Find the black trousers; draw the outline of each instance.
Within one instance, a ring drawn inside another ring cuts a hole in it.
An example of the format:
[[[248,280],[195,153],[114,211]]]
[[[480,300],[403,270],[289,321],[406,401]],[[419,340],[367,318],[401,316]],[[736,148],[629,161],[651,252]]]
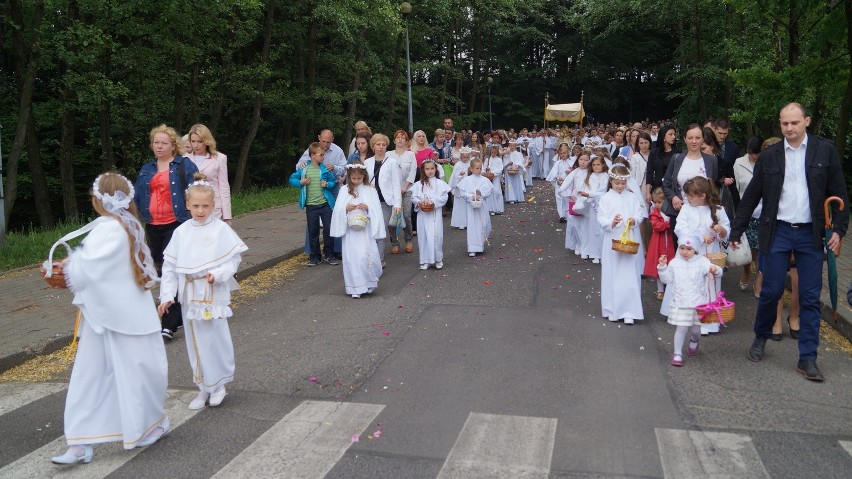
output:
[[[177,221],[166,225],[156,225],[146,224],[146,235],[148,244],[159,275],[162,271],[163,253],[169,242],[174,231],[181,223]],[[182,317],[181,306],[175,297],[174,299],[175,303],[169,309],[167,313],[162,316],[162,328],[171,330],[173,332],[182,326]]]

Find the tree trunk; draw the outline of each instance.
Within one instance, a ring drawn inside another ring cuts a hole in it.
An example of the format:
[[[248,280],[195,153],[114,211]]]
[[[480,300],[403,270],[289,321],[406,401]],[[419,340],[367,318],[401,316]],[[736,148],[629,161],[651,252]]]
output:
[[[20,0],[10,0],[9,7],[11,21],[14,25],[12,32],[13,46],[15,53],[15,67],[18,84],[19,105],[17,126],[13,143],[6,168],[5,201],[5,218],[4,225],[8,223],[17,195],[17,171],[27,134],[28,125],[32,111],[32,99],[36,75],[38,67],[38,56],[40,45],[40,28],[44,13],[44,1],[35,1],[35,9],[31,25],[32,30],[31,41],[27,46],[24,36],[23,6]]]
[[[353,134],[350,126],[354,124],[357,107],[358,95],[360,88],[360,77],[362,66],[364,60],[366,48],[364,46],[364,42],[359,41],[357,48],[355,70],[353,76],[351,91],[350,90],[351,97],[347,117],[343,146],[345,151],[348,146],[351,142]],[[367,31],[362,31],[359,37],[365,38]]]
[[[198,101],[200,93],[199,65],[197,61],[192,67],[190,96],[191,108],[191,114],[190,123],[195,124],[199,123],[199,108]]]
[[[184,75],[186,71],[186,66],[182,59],[178,57],[177,62],[177,73],[175,76],[178,82],[176,86],[174,98],[174,123],[173,127],[178,131],[183,131],[184,127],[185,107],[185,100],[186,88],[184,84]]]
[[[474,20],[475,22],[473,30],[474,42],[473,48],[472,71],[472,81],[470,99],[468,114],[473,114],[476,108],[476,102],[480,77],[481,66],[480,63],[482,51],[482,36],[480,32],[480,24],[478,20],[479,16],[474,11]]]
[[[799,65],[801,48],[799,34],[799,21],[800,17],[798,1],[796,0],[790,0],[789,5],[789,12],[787,25],[788,47],[788,66],[794,66]]]
[[[111,108],[108,100],[102,97],[98,108],[99,124],[100,140],[102,153],[101,160],[101,168],[102,172],[109,171],[113,169],[115,165],[114,158],[114,151],[112,143],[111,122]]]
[[[209,127],[215,138],[220,121],[222,116],[224,100],[225,100],[226,86],[230,69],[232,62],[232,53],[228,52],[225,56],[221,73],[218,80],[216,98],[211,115]]]
[[[269,54],[271,46],[274,21],[274,0],[270,0],[267,5],[267,13],[264,28],[264,40],[262,50],[261,59],[263,73],[259,77],[257,81],[255,100],[250,125],[242,144],[234,182],[232,189],[234,193],[240,193],[244,180],[248,156],[253,141],[259,128],[261,108],[264,100],[264,91],[267,74]]]
[[[384,130],[389,132],[392,128],[394,117],[394,113],[396,98],[396,94],[399,82],[400,56],[401,47],[404,33],[400,32],[398,35],[394,52],[394,62],[392,71],[388,109]]]
[[[28,156],[27,161],[29,168],[33,193],[33,197],[40,226],[45,229],[53,228],[55,224],[52,214],[51,207],[47,190],[47,183],[44,171],[38,139],[35,129],[35,125],[32,113],[27,124],[27,146]]]
[[[308,44],[309,48],[308,57],[307,80],[308,80],[307,88],[308,97],[308,114],[307,128],[309,132],[316,132],[316,126],[315,122],[316,116],[315,112],[316,90],[317,60],[318,44],[317,40],[318,22],[312,21],[309,28],[309,39]]]
[[[73,156],[75,125],[75,113],[70,106],[73,101],[73,93],[67,88],[63,93],[63,99],[64,109],[61,122],[61,133],[59,157],[60,174],[62,186],[62,195],[64,214],[66,220],[76,218],[79,213],[75,191],[75,184],[73,170]]]
[[[844,171],[848,172],[852,171],[852,154],[847,154],[847,148],[846,143],[850,125],[852,118],[850,118],[850,112],[852,112],[852,65],[850,65],[847,75],[847,83],[844,96],[842,100],[838,125],[835,141],[837,149],[842,160],[845,159]],[[844,0],[844,8],[848,26],[852,22],[852,0]],[[852,28],[847,27],[847,51],[852,59]]]
[[[698,5],[696,2],[693,18],[693,22],[695,38],[695,48],[696,54],[695,59],[694,68],[701,68],[703,65],[703,57],[701,31],[701,23]],[[697,83],[699,102],[698,106],[699,108],[700,121],[702,122],[708,117],[707,108],[705,86],[703,74],[697,74]]]

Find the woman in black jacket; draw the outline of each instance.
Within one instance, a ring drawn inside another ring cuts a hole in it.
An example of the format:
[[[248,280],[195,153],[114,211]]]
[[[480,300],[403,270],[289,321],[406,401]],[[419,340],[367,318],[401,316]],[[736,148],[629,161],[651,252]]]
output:
[[[650,204],[651,200],[650,193],[657,187],[662,186],[662,181],[670,161],[673,156],[681,151],[676,147],[676,132],[673,125],[666,125],[661,128],[658,136],[657,147],[651,150],[648,160],[646,175],[646,184],[648,187],[645,193],[646,201]]]

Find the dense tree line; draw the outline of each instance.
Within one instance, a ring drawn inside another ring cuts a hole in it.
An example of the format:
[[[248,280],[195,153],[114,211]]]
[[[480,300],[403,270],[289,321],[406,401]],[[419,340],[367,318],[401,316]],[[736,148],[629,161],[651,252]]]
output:
[[[487,128],[489,90],[495,127],[541,125],[545,95],[554,103],[578,101],[582,93],[587,111],[599,121],[628,121],[676,117],[681,124],[714,116],[733,120],[733,137],[742,143],[748,134],[773,134],[779,105],[794,99],[812,108],[812,132],[834,139],[848,160],[847,140],[852,108],[852,72],[850,68],[852,0],[690,0],[660,1],[436,0],[413,2],[413,13],[405,20],[396,1],[334,0],[222,0],[207,2],[119,0],[10,0],[1,5],[0,97],[6,209],[13,227],[33,223],[48,227],[57,219],[88,211],[86,192],[94,175],[112,167],[132,176],[150,154],[147,135],[151,127],[164,122],[183,132],[196,122],[208,124],[229,159],[234,190],[281,182],[293,168],[294,160],[322,127],[334,130],[339,144],[348,144],[354,120],[363,119],[380,132],[407,125],[404,28],[409,27],[415,129],[433,130],[446,115],[454,118],[457,127]]]

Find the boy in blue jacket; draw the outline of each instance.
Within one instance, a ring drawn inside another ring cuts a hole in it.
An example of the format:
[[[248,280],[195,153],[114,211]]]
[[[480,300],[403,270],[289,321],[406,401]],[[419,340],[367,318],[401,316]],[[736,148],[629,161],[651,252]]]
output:
[[[291,175],[289,182],[292,187],[301,187],[300,200],[300,205],[306,212],[310,245],[310,259],[307,266],[316,266],[321,262],[322,256],[320,249],[319,239],[320,219],[323,225],[323,250],[326,262],[332,265],[340,264],[334,253],[334,243],[330,233],[330,228],[335,199],[332,192],[336,185],[337,181],[333,173],[327,169],[323,163],[325,154],[325,150],[322,144],[314,141],[309,147],[311,162]]]

